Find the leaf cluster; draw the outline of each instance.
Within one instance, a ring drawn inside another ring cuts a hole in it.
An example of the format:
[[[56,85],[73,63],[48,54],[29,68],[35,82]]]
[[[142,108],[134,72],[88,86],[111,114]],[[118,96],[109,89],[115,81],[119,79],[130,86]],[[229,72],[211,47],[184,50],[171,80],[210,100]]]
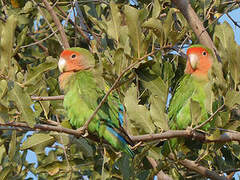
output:
[[[196,172],[190,171],[177,160],[188,159],[195,161],[201,165],[218,173],[239,167],[240,161],[239,142],[231,142],[223,144],[198,142],[189,139],[181,142],[178,149],[172,149],[176,162],[162,152],[162,142],[155,140],[141,144],[135,151],[136,155],[133,160],[123,153],[118,154],[105,143],[95,137],[88,139],[75,137],[71,135],[61,133],[44,131],[29,131],[25,128],[6,126],[2,125],[11,122],[26,122],[31,129],[36,124],[53,124],[71,128],[65,115],[61,100],[41,101],[32,100],[32,96],[46,97],[62,95],[58,82],[59,72],[57,68],[57,60],[63,48],[58,27],[42,1],[1,1],[0,24],[0,168],[0,179],[24,179],[30,171],[40,179],[82,179],[86,176],[90,179],[151,179],[161,170],[175,179],[186,178],[193,179],[201,177]],[[134,63],[137,64],[124,74],[120,80],[115,90],[119,95],[121,101],[125,108],[124,117],[125,122],[124,127],[130,135],[152,134],[159,133],[169,130],[168,106],[183,76],[186,60],[183,51],[191,44],[199,43],[196,37],[193,33],[186,20],[181,13],[170,0],[136,1],[80,1],[74,4],[68,1],[61,0],[50,4],[61,22],[71,47],[83,47],[90,50],[98,63],[104,79],[111,85],[124,70]],[[191,5],[204,23],[218,50],[222,63],[215,61],[211,75],[211,88],[214,94],[212,112],[215,112],[223,103],[226,107],[215,116],[210,129],[206,133],[210,135],[208,139],[220,137],[226,130],[239,131],[240,107],[240,82],[239,45],[235,42],[233,30],[228,23],[218,24],[215,15],[222,14],[238,6],[222,0],[216,1],[191,1]],[[32,150],[37,156],[36,164],[30,163],[27,157]],[[197,103],[192,103],[194,111],[194,123],[198,124],[196,115],[199,110]],[[158,162],[158,166],[153,168],[149,156]]]

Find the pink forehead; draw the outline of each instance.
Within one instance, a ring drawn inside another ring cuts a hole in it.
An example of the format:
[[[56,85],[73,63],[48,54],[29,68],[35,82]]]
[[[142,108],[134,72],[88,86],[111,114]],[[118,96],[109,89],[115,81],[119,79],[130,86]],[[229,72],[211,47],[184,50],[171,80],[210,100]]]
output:
[[[74,53],[77,55],[79,55],[79,53],[75,51],[69,50],[64,50],[61,54],[60,56],[64,57],[69,56],[70,56]]]
[[[202,47],[191,47],[193,48],[189,48],[187,51],[187,56],[188,54],[197,53],[195,54],[199,53],[203,53],[201,52],[206,51],[207,53],[206,49],[205,49]]]

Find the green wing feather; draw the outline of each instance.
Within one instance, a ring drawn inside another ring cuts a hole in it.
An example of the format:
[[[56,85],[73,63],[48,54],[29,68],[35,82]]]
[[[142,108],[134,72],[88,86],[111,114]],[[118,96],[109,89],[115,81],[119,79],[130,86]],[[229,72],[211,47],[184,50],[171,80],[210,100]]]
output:
[[[177,129],[180,130],[186,129],[189,126],[193,124],[191,123],[199,124],[208,119],[208,115],[211,110],[211,87],[209,82],[205,81],[200,81],[196,79],[190,75],[185,75],[180,81],[175,93],[171,100],[168,111],[169,119],[170,119],[169,124],[170,129],[175,130]],[[164,143],[162,150],[162,153],[166,155],[170,152],[169,146],[171,146],[172,150],[176,149],[178,145],[182,144],[185,140],[181,138],[174,138],[169,141]],[[208,124],[203,127],[203,129],[207,129],[211,126]],[[197,113],[195,117],[197,117],[198,121],[194,121],[194,113]],[[193,106],[198,107],[197,111],[195,111]]]

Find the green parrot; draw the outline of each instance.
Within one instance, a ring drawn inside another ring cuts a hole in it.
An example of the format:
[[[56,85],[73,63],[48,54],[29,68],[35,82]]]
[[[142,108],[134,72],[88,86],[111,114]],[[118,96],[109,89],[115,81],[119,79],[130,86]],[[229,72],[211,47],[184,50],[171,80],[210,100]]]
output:
[[[211,68],[213,61],[213,55],[211,50],[201,45],[193,45],[188,48],[187,53],[187,61],[185,70],[185,74],[186,74],[180,82],[178,87],[171,101],[169,106],[168,113],[170,121],[169,125],[171,129],[179,129],[177,130],[185,129],[189,126],[198,124],[208,119],[208,116],[212,109],[211,104],[211,96],[212,94],[210,81],[208,77],[208,73]],[[203,127],[205,129],[209,127],[209,123]]]
[[[187,53],[187,61],[185,70],[185,74],[180,81],[176,90],[172,98],[168,109],[169,123],[169,128],[172,130],[182,130],[186,129],[190,126],[198,125],[203,122],[207,120],[212,110],[212,95],[211,84],[208,75],[213,63],[213,55],[211,50],[201,45],[193,45],[188,48]],[[166,155],[170,152],[169,146],[172,150],[177,149],[178,145],[184,142],[192,146],[194,144],[191,140],[185,141],[181,138],[174,138],[169,141],[169,145],[166,141],[163,146],[162,153]],[[202,130],[207,130],[211,125],[208,123],[202,127],[201,126]]]
[[[107,85],[100,73],[95,67],[95,60],[91,53],[87,50],[82,48],[75,47],[64,50],[61,54],[58,64],[59,69],[61,73],[59,80],[60,88],[64,90],[65,95],[63,105],[67,112],[68,117],[71,125],[77,128],[81,128],[86,122],[93,113],[99,104],[106,93],[105,92]],[[120,122],[121,120],[119,116],[120,107],[120,103],[118,98],[115,93],[111,93],[101,107],[97,113],[88,126],[88,132],[106,140],[111,146],[117,150],[123,151],[133,157],[134,154],[128,145],[133,145],[133,143],[126,133],[122,127]]]

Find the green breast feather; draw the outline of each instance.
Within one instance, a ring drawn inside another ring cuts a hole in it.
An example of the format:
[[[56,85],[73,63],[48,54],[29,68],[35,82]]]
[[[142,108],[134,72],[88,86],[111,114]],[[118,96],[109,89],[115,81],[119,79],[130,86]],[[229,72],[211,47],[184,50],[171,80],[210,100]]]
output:
[[[64,100],[64,106],[67,110],[69,119],[71,124],[77,128],[82,127],[95,110],[98,105],[104,96],[105,94],[104,89],[100,87],[104,85],[100,84],[103,82],[100,78],[97,79],[91,71],[80,71],[72,76],[69,85],[69,89],[66,94]],[[96,131],[98,129],[99,121],[96,119],[101,119],[110,120],[111,118],[111,123],[114,123],[114,125],[118,126],[117,112],[118,110],[117,103],[110,108],[107,100],[103,105],[98,112],[96,116],[90,124],[89,127],[89,131],[92,132]],[[114,97],[109,96],[110,99]]]
[[[169,118],[170,120],[169,125],[171,129],[185,129],[192,124],[195,125],[207,120],[208,116],[208,112],[209,112],[211,108],[207,103],[209,102],[209,98],[211,98],[211,92],[208,87],[209,84],[207,82],[199,81],[195,79],[190,75],[185,75],[184,77],[179,84],[179,87],[177,88],[175,93],[171,101],[169,108]]]
[[[71,78],[68,84],[68,87],[65,92],[64,105],[65,109],[67,110],[67,114],[71,124],[75,127],[78,128],[82,127],[92,114],[95,110],[105,95],[105,91],[106,85],[100,75],[96,75],[92,70],[84,71],[80,71],[74,74]],[[104,104],[103,104],[98,112],[88,126],[88,131],[95,134],[101,138],[102,137],[114,147],[115,149],[124,151],[132,157],[134,156],[133,153],[127,144],[133,144],[129,138],[124,131],[120,128],[119,123],[118,114],[120,103],[117,97],[112,92],[108,97]]]

